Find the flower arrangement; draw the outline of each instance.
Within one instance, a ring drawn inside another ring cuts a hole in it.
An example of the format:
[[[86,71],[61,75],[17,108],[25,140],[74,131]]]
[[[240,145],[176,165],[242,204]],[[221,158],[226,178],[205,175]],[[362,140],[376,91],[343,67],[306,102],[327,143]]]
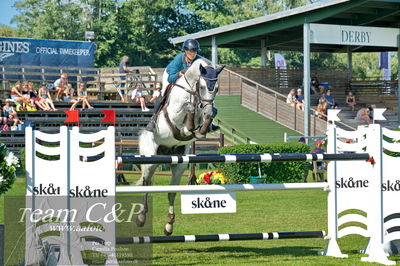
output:
[[[224,174],[219,171],[210,171],[208,172],[202,173],[197,179],[197,183],[200,184],[227,184],[229,180],[229,179],[224,176]]]
[[[16,170],[19,166],[19,161],[17,157],[11,152],[9,152],[7,148],[4,144],[0,144],[0,195],[4,193],[10,189],[13,184],[15,180],[15,172]]]

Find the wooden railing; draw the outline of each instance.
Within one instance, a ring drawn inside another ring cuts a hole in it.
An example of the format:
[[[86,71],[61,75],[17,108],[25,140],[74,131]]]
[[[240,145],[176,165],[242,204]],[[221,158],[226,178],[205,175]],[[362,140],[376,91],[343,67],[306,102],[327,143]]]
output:
[[[0,78],[2,81],[2,89],[0,97],[5,98],[9,96],[11,86],[17,81],[30,81],[36,83],[47,83],[51,85],[55,80],[59,78],[61,73],[68,73],[68,80],[75,88],[78,82],[86,82],[89,86],[88,95],[92,97],[97,97],[97,99],[102,100],[112,91],[116,95],[108,97],[111,99],[117,99],[117,91],[122,83],[125,83],[128,89],[132,89],[137,84],[144,84],[145,88],[150,89],[155,88],[155,84],[158,80],[157,74],[149,67],[132,67],[133,72],[129,73],[119,73],[118,68],[85,68],[63,67],[26,66],[8,65],[2,65],[0,68]],[[135,72],[139,69],[139,73]]]
[[[286,98],[287,96],[239,74],[235,72],[225,68],[224,73],[220,75],[221,77],[219,82],[220,88],[220,95],[240,95],[241,99],[241,103],[243,106],[298,132],[304,133],[304,112],[291,105],[286,103]],[[317,110],[311,109],[310,126],[310,135],[325,135],[326,127],[326,119],[320,119],[315,114]],[[339,122],[342,127],[352,130],[355,128]]]
[[[226,122],[225,122],[217,117],[214,121],[215,121],[220,128],[220,130],[224,133],[224,137],[229,143],[234,144],[255,144],[257,143],[250,138],[243,132],[239,129],[233,127]]]

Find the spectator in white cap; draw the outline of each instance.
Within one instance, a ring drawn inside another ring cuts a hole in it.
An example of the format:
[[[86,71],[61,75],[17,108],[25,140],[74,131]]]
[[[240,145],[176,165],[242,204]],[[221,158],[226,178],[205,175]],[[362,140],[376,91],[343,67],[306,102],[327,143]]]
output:
[[[300,110],[304,110],[304,95],[302,94],[302,90],[300,87],[297,91],[296,100],[296,107]]]
[[[54,88],[56,91],[57,92],[55,101],[62,101],[62,97],[65,89],[67,88],[68,82],[68,74],[66,73],[62,73],[59,79],[57,79],[54,83]]]
[[[152,98],[148,101],[151,103],[155,103],[158,98],[159,98],[161,90],[161,87],[159,83],[157,83],[155,87],[155,89],[153,93]]]

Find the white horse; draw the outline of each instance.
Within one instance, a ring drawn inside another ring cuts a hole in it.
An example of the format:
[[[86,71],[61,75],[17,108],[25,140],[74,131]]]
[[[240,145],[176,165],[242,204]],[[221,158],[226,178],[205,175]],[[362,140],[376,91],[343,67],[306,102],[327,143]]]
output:
[[[156,125],[153,131],[144,131],[140,134],[139,141],[139,150],[141,155],[151,156],[152,155],[182,155],[189,152],[190,144],[198,138],[205,137],[214,116],[213,111],[214,98],[218,90],[218,75],[222,71],[223,67],[215,69],[210,66],[202,59],[197,59],[170,89],[170,93],[163,97],[167,97],[165,106],[162,106],[156,121]],[[172,234],[175,219],[174,204],[176,193],[168,193],[169,207],[167,219],[167,223],[164,228],[164,233],[168,235]],[[158,164],[141,165],[142,174],[141,178],[136,184],[148,186],[153,184],[153,176]],[[171,165],[172,174],[171,185],[179,185],[183,173],[188,166],[184,164],[178,164],[176,165]],[[144,207],[141,213],[137,216],[136,222],[138,226],[143,226],[145,221],[148,210],[147,200],[148,194],[144,195]]]

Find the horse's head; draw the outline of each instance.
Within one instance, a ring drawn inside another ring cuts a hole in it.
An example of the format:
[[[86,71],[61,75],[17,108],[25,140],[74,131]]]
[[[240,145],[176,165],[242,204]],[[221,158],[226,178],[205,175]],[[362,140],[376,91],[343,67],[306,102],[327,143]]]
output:
[[[202,111],[203,115],[203,121],[215,116],[214,111],[214,100],[216,95],[218,91],[218,76],[221,72],[223,70],[224,66],[215,69],[210,66],[203,66],[201,63],[199,67],[200,71],[200,75],[199,80],[197,84],[197,88],[200,100],[199,106]]]
[[[221,73],[225,66],[220,67],[216,69],[212,68],[214,67],[208,66],[204,67],[201,63],[199,67],[200,69],[200,77],[199,81],[202,88],[207,88],[207,92],[208,94],[212,94],[215,96],[218,91],[218,75]]]

